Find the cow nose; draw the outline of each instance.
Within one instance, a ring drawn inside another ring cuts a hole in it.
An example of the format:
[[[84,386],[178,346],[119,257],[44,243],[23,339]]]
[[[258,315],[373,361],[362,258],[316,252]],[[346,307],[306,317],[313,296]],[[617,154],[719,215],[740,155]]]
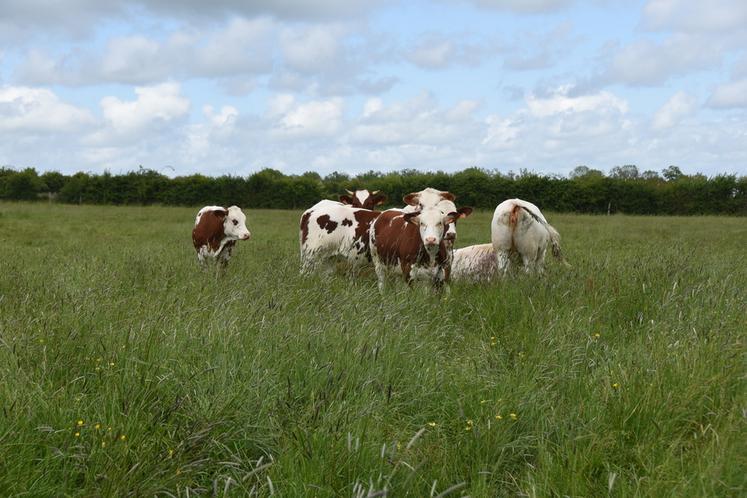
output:
[[[251,236],[251,233],[248,233],[244,235],[242,239],[245,240],[249,240]]]
[[[437,242],[435,237],[431,236],[427,237],[426,237],[425,241],[426,245],[435,245],[436,243]]]
[[[446,240],[454,241],[456,238],[456,234],[454,233],[448,232],[444,237],[445,241]]]

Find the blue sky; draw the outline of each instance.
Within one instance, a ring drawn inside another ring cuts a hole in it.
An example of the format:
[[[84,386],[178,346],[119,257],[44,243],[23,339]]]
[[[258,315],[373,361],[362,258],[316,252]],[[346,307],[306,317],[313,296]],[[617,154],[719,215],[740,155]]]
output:
[[[579,164],[607,171],[625,163],[657,171],[673,164],[687,172],[747,174],[747,6],[743,0],[692,1],[688,0],[445,0],[400,2],[385,0],[254,0],[124,2],[115,0],[0,1],[0,165],[62,171],[125,172],[142,165],[169,174],[248,174],[268,166],[286,173],[418,169],[455,171],[474,166],[506,172],[525,169],[548,174],[566,174]]]

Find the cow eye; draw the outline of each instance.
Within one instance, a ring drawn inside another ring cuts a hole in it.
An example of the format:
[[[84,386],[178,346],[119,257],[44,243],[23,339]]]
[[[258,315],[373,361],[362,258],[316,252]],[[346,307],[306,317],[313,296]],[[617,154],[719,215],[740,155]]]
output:
[[[235,219],[233,219],[232,222],[234,226],[237,226],[238,225],[238,221]]]

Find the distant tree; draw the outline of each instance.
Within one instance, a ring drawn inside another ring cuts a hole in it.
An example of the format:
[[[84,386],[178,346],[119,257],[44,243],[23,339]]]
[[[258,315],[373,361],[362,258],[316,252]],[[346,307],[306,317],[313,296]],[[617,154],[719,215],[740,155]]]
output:
[[[64,185],[66,180],[64,175],[56,171],[49,171],[42,174],[40,178],[46,187],[46,191],[54,193],[58,193]]]
[[[633,180],[639,178],[639,172],[637,166],[632,165],[615,166],[610,172],[610,177],[618,179],[627,180]]]
[[[569,173],[569,178],[573,179],[574,178],[582,177],[588,174],[590,170],[587,166],[581,165],[580,165],[576,167]]]
[[[28,168],[22,171],[12,174],[7,177],[5,187],[5,197],[12,200],[33,200],[37,198],[37,194],[45,187],[34,168]]]
[[[661,180],[661,178],[657,172],[652,170],[645,170],[641,175],[641,179],[656,181]]]
[[[671,164],[670,166],[662,171],[662,175],[666,181],[675,181],[683,177],[684,175],[680,168]]]

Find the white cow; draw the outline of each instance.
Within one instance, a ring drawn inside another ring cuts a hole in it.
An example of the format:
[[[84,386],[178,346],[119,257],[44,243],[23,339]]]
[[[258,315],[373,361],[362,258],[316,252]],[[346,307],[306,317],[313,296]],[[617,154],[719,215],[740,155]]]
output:
[[[360,208],[329,200],[322,200],[304,212],[300,218],[299,234],[301,273],[306,274],[318,269],[330,272],[334,270],[335,260],[344,260],[352,270],[371,260],[369,245],[369,226],[381,213],[376,211]]]
[[[552,245],[552,252],[555,257],[566,264],[561,251],[559,234],[553,227],[549,225],[537,206],[529,202],[518,199],[509,199],[498,205],[495,211],[491,224],[491,237],[496,259],[496,270],[504,275],[508,272],[511,254],[517,254],[521,257],[525,271],[529,273],[535,271],[541,273],[544,269],[544,259],[548,244]]]

